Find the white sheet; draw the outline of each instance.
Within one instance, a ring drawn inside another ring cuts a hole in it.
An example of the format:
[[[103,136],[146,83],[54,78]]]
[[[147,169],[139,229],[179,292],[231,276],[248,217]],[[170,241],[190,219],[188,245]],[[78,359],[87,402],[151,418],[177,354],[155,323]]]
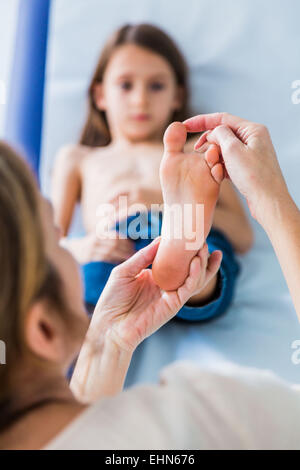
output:
[[[224,371],[208,371],[190,363],[181,361],[165,368],[161,373],[161,384],[157,386],[151,385],[136,386],[114,397],[102,399],[90,407],[50,443],[46,446],[44,450],[82,450],[117,449],[121,450],[138,449],[154,449],[245,450],[262,449],[267,450],[300,449],[299,437],[300,427],[300,391],[280,380],[271,373],[237,367],[229,364]]]
[[[63,0],[53,0],[48,57],[45,118],[43,143],[42,188],[49,195],[49,184],[54,155],[60,146],[77,140],[85,115],[85,96],[88,83],[103,42],[114,29],[126,22],[150,22],[162,27],[176,39],[187,57],[190,66],[194,113],[227,111],[267,125],[270,129],[282,168],[292,194],[298,204],[300,203],[299,167],[300,141],[300,106],[292,103],[292,83],[300,77],[300,31],[299,26],[300,4],[298,0],[197,0],[190,0],[188,4],[179,0],[110,0],[73,0],[71,5]],[[125,385],[142,382],[156,382],[161,367],[176,359],[188,359],[204,365],[230,360],[240,364],[270,369],[289,381],[300,381],[300,367],[292,363],[292,342],[300,338],[300,328],[281,272],[268,240],[257,225],[253,223],[256,235],[255,249],[241,260],[243,270],[238,282],[236,299],[226,315],[208,324],[186,324],[171,322],[143,343],[134,355]]]

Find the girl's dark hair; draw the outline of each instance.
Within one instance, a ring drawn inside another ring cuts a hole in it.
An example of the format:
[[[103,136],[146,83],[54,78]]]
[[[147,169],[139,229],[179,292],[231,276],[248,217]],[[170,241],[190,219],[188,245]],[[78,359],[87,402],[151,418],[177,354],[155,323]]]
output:
[[[94,95],[94,91],[95,85],[102,82],[105,70],[112,55],[119,46],[127,44],[134,44],[138,46],[143,47],[163,57],[170,65],[174,72],[177,83],[183,90],[183,102],[180,110],[175,111],[170,121],[182,121],[188,118],[190,115],[188,104],[189,99],[188,82],[188,69],[183,56],[174,42],[167,34],[160,29],[150,24],[143,24],[133,25],[127,24],[115,32],[105,45],[93,76],[88,92],[88,116],[81,135],[79,144],[92,147],[109,145],[111,138],[105,111],[100,111],[95,104]]]

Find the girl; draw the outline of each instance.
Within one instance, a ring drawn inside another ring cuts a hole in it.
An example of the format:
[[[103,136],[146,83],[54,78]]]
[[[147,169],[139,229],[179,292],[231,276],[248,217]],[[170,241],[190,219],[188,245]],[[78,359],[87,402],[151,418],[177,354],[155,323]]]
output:
[[[131,257],[133,253],[150,242],[149,229],[160,233],[162,224],[162,211],[155,217],[149,211],[151,204],[163,204],[159,173],[163,150],[162,139],[167,126],[173,121],[184,121],[190,114],[188,106],[189,95],[187,67],[181,54],[172,40],[161,30],[151,25],[142,24],[134,26],[127,25],[118,30],[108,41],[104,48],[89,88],[89,108],[88,117],[78,145],[66,146],[59,151],[54,169],[53,190],[53,201],[56,223],[61,229],[65,246],[70,250],[81,265],[85,284],[85,299],[87,304],[95,305],[107,281],[113,267]],[[212,318],[224,312],[232,300],[234,286],[239,267],[233,252],[246,253],[252,244],[252,231],[239,199],[229,182],[225,181],[222,186],[214,217],[213,228],[207,240],[210,251],[220,248],[223,252],[223,259],[220,271],[200,294],[191,298],[178,314],[177,318],[194,321]],[[97,228],[99,208],[108,203],[114,205],[119,212],[119,220],[110,232],[116,236],[98,237]],[[76,239],[66,239],[72,218],[75,205],[80,200],[83,220],[86,233],[84,237]],[[138,217],[134,203],[145,207],[140,236],[136,239],[128,234],[129,225]],[[119,206],[120,195],[126,196],[127,206],[124,211]],[[184,150],[192,152],[195,141],[188,141]],[[124,238],[117,237],[117,233],[122,233]]]

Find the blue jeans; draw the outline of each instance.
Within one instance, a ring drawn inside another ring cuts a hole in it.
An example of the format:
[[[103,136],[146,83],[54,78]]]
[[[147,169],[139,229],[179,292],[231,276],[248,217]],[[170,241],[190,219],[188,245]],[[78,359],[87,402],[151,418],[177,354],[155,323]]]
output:
[[[201,307],[184,305],[178,313],[175,318],[183,321],[196,322],[208,320],[215,318],[224,313],[232,301],[236,280],[240,270],[240,267],[237,261],[231,244],[222,232],[213,228],[206,240],[210,253],[217,249],[223,251],[223,257],[218,277],[218,284],[212,301]],[[154,214],[150,212],[146,212],[132,216],[130,216],[117,224],[112,228],[124,234],[132,240],[137,251],[150,244],[153,239],[160,235],[162,224],[162,213]],[[81,266],[85,289],[85,301],[87,305],[95,306],[108,280],[110,274],[116,264],[104,262],[93,262]],[[134,234],[138,233],[138,239],[133,233],[133,225],[135,230]]]

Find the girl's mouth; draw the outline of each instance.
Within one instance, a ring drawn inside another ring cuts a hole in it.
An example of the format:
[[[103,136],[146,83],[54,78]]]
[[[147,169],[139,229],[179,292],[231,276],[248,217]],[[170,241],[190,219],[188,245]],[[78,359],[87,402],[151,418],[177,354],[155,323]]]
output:
[[[133,119],[139,121],[146,121],[150,119],[150,115],[148,114],[142,113],[138,113],[140,114],[136,114],[132,116]]]

